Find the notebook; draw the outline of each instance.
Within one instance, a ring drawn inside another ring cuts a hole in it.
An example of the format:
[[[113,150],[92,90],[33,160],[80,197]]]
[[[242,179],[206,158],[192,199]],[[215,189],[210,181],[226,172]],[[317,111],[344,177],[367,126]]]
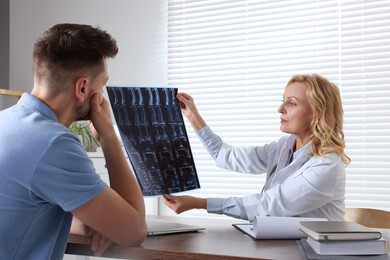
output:
[[[308,260],[368,260],[366,259],[373,260],[390,260],[390,256],[389,253],[380,255],[372,255],[368,256],[362,255],[321,255],[316,253],[307,242],[306,239],[302,239],[296,241],[300,252],[303,257],[303,259]]]
[[[300,222],[300,230],[309,236],[316,240],[361,240],[376,239],[380,239],[382,235],[378,230],[371,229],[357,223],[348,221],[321,221],[317,222],[305,221]]]
[[[194,232],[205,229],[205,227],[186,224],[176,222],[172,221],[153,218],[148,217],[146,218],[147,228],[147,232],[148,236],[167,234],[181,233],[186,232]]]

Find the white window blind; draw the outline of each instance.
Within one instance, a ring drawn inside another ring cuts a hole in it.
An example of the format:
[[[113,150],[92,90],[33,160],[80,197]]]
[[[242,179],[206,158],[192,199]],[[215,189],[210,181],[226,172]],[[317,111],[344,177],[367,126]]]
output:
[[[208,124],[224,141],[236,146],[262,145],[276,140],[284,134],[279,131],[279,116],[277,109],[281,102],[285,85],[293,74],[319,73],[337,84],[341,91],[344,105],[346,150],[352,161],[347,169],[346,207],[372,207],[390,210],[390,1],[357,0],[329,1],[296,0],[292,1],[250,0],[246,1],[222,0],[198,1],[168,0],[168,85],[178,87],[179,91],[188,93],[193,96],[200,112]],[[190,194],[201,197],[219,197],[242,196],[260,192],[266,176],[236,173],[216,168],[215,163],[202,146],[187,121],[189,136],[202,188]],[[191,211],[186,214],[207,214],[202,212]]]

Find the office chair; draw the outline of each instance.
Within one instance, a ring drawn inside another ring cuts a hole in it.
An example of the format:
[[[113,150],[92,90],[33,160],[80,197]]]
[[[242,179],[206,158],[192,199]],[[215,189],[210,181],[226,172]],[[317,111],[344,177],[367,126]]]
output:
[[[368,208],[345,208],[345,221],[352,221],[370,228],[379,228],[390,229],[390,211]]]

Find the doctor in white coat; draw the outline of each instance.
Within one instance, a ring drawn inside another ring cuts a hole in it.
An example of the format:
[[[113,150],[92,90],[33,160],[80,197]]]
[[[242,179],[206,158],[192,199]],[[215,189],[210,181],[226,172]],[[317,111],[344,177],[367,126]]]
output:
[[[186,116],[207,150],[215,160],[218,167],[239,172],[257,174],[267,173],[266,182],[262,190],[255,194],[243,197],[219,198],[199,198],[191,196],[175,196],[167,194],[163,196],[164,203],[178,214],[194,208],[206,209],[210,213],[222,214],[252,221],[255,216],[279,216],[324,217],[330,220],[343,220],[345,203],[345,168],[351,160],[344,152],[345,145],[343,129],[343,111],[341,98],[337,85],[316,74],[309,75],[295,75],[288,82],[283,97],[283,101],[278,110],[280,114],[280,131],[290,134],[281,138],[277,141],[263,146],[245,147],[233,147],[226,143],[209,128],[199,113],[191,96],[180,92],[177,97],[181,104],[183,114]]]

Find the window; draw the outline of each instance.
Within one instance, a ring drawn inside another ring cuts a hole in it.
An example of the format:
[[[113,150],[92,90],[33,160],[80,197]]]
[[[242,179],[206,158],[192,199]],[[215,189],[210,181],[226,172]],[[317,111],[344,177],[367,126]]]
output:
[[[390,210],[390,14],[390,1],[355,0],[343,1],[314,1],[310,0],[288,1],[255,0],[241,1],[222,0],[202,1],[168,0],[168,85],[178,87],[180,91],[189,93],[193,96],[200,112],[208,124],[224,141],[236,146],[262,145],[276,140],[284,134],[279,131],[279,116],[277,109],[281,102],[285,85],[293,74],[317,73],[328,78],[339,86],[342,94],[344,109],[344,130],[347,148],[346,152],[352,160],[347,169],[346,207],[372,207]],[[243,196],[261,191],[266,176],[235,173],[217,168],[188,124],[189,136],[202,189],[191,192],[194,196],[211,197]],[[190,211],[189,215],[204,215],[206,211]],[[170,214],[167,210],[161,214]]]

